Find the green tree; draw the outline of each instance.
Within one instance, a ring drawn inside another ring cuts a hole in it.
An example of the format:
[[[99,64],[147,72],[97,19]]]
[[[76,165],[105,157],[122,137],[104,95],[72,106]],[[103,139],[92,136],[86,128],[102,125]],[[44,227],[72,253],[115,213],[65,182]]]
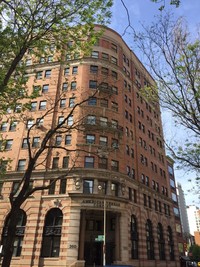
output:
[[[60,66],[60,73],[67,64],[65,57],[66,49],[73,55],[81,51],[82,55],[89,53],[92,45],[96,42],[98,37],[102,33],[94,31],[94,25],[99,23],[103,25],[109,21],[110,17],[110,8],[112,4],[112,0],[65,0],[61,1],[37,0],[28,1],[0,0],[0,67],[0,103],[1,117],[17,118],[25,123],[29,120],[27,116],[30,106],[30,100],[38,95],[39,91],[30,95],[27,85],[28,77],[35,74],[35,69],[27,61],[31,59],[44,57],[48,54],[52,44],[55,48],[54,52],[57,56],[57,61]],[[38,127],[38,123],[34,123],[27,132],[28,148],[28,162],[27,167],[20,181],[20,186],[16,192],[10,194],[10,209],[9,218],[7,226],[7,237],[4,244],[4,255],[2,263],[2,267],[9,267],[12,257],[14,239],[19,211],[22,204],[31,194],[38,190],[42,190],[49,187],[64,176],[62,175],[53,180],[49,186],[44,186],[33,188],[29,187],[33,171],[36,165],[45,163],[40,161],[42,156],[47,155],[54,149],[66,149],[66,148],[55,146],[54,140],[56,135],[62,133],[66,133],[74,129],[80,128],[83,123],[84,117],[80,120],[72,125],[67,125],[67,121],[80,106],[87,101],[88,95],[77,103],[70,110],[62,122],[56,123],[49,129],[44,130]],[[41,131],[41,144],[37,149],[33,149],[29,138],[34,131]],[[58,106],[62,95],[59,95],[49,109],[42,114],[41,119],[52,113],[54,109]],[[22,112],[19,114],[7,112],[17,108],[20,102],[24,104],[20,108]],[[4,163],[3,168],[2,176],[6,175]],[[5,163],[4,158],[1,158],[1,162]],[[67,171],[64,175],[66,177],[68,173]],[[77,151],[67,151],[74,153]]]
[[[193,261],[199,262],[200,260],[200,246],[196,244],[195,244],[191,246],[189,250],[189,256],[191,253],[190,259],[191,257],[192,262]]]
[[[54,43],[57,49],[60,53],[69,40],[74,41],[77,46],[77,50],[82,45],[81,49],[86,51],[95,40],[96,33],[94,34],[93,28],[95,23],[104,24],[108,22],[111,15],[109,9],[112,4],[112,0],[95,1],[85,0],[70,0],[58,1],[48,0],[18,1],[14,1],[0,0],[0,63],[0,109],[5,111],[9,107],[14,105],[18,99],[28,97],[25,84],[27,79],[25,74],[27,61],[27,54],[33,47],[37,47],[37,50],[31,50],[37,57],[45,54],[45,50],[50,38]],[[79,42],[84,38],[90,36],[89,42]]]
[[[190,171],[196,171],[198,176],[200,165],[200,98],[200,75],[199,71],[200,67],[200,40],[198,34],[195,38],[188,30],[186,22],[181,18],[175,21],[169,13],[158,17],[150,27],[143,26],[144,31],[136,35],[136,40],[138,45],[146,59],[147,66],[151,71],[153,76],[157,82],[157,88],[147,87],[142,91],[145,95],[153,100],[154,95],[159,96],[161,106],[172,114],[175,122],[175,126],[180,129],[180,139],[182,143],[177,140],[175,145],[169,144],[168,148],[174,158],[180,163],[180,167]]]

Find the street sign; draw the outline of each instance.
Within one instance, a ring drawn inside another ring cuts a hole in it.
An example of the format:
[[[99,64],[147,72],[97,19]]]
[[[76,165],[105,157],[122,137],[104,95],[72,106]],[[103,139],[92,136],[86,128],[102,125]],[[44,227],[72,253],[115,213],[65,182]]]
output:
[[[96,242],[100,242],[104,241],[104,235],[98,235],[97,239],[96,237],[95,240]]]

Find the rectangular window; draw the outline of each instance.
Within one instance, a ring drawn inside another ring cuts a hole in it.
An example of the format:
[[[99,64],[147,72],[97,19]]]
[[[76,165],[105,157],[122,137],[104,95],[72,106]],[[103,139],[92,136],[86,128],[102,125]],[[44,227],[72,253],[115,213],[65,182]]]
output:
[[[98,193],[102,195],[105,195],[107,190],[106,191],[107,187],[107,182],[103,181],[98,181]]]
[[[31,59],[27,59],[26,62],[26,66],[30,66],[32,64],[32,60]]]
[[[61,145],[62,141],[62,136],[58,135],[57,137],[56,135],[55,145],[58,145],[56,146]]]
[[[67,156],[65,157],[63,157],[62,168],[68,168],[69,162],[69,157]]]
[[[46,108],[47,101],[40,101],[39,108],[39,110],[45,110]]]
[[[173,188],[175,188],[175,181],[170,178],[170,186]]]
[[[24,159],[20,159],[18,162],[17,171],[21,171],[25,170],[25,168],[26,160]]]
[[[52,163],[52,169],[54,169],[58,168],[59,161],[59,157],[54,157]]]
[[[150,209],[151,207],[151,198],[152,197],[148,196],[148,205]]]
[[[154,207],[156,211],[158,210],[158,206],[157,201],[158,200],[154,199]]]
[[[67,66],[64,70],[64,74],[65,76],[70,74],[70,68],[68,67]]]
[[[51,70],[46,70],[45,73],[45,78],[49,78],[51,75]]]
[[[91,56],[93,58],[99,58],[99,52],[97,51],[92,51]]]
[[[65,145],[70,145],[71,144],[72,136],[70,135],[66,135],[65,140]]]
[[[111,49],[115,52],[117,52],[117,45],[116,45],[113,43],[111,43]]]
[[[100,106],[102,107],[106,107],[107,109],[108,105],[108,100],[106,99],[100,99]]]
[[[85,162],[84,167],[87,168],[94,168],[94,157],[90,157],[86,156],[85,158]]]
[[[98,66],[94,65],[91,65],[90,68],[90,72],[93,73],[97,74],[98,72]]]
[[[60,108],[64,108],[66,105],[66,98],[62,99],[60,101]]]
[[[45,63],[45,57],[41,57],[39,61],[39,63],[42,63],[40,64]]]
[[[39,147],[40,137],[33,137],[32,147],[36,147],[34,148]]]
[[[105,117],[100,117],[100,124],[102,127],[106,127],[108,123],[108,119]]]
[[[114,111],[118,111],[118,103],[112,101],[111,103],[111,107]]]
[[[75,103],[75,97],[71,97],[73,98],[69,98],[69,107],[74,107]]]
[[[114,71],[112,71],[112,77],[115,79],[119,78],[118,77],[118,73]]]
[[[16,104],[14,111],[16,113],[20,113],[22,109],[22,104],[18,103],[19,104]]]
[[[114,86],[112,86],[112,93],[118,95],[118,88]]]
[[[53,56],[48,56],[47,58],[47,62],[52,62],[53,60]]]
[[[10,125],[10,126],[9,130],[12,131],[16,131],[17,123],[17,121],[12,121]]]
[[[83,183],[83,193],[86,194],[92,194],[93,193],[94,181],[92,180],[84,180]]]
[[[109,55],[106,53],[102,53],[102,59],[105,60],[109,60]]]
[[[108,144],[108,138],[104,136],[100,136],[99,143],[101,146],[107,146]]]
[[[3,182],[0,182],[0,197],[2,197],[2,192],[3,186]]]
[[[36,121],[36,126],[39,127],[43,125],[44,121],[44,119],[42,118],[37,118]]]
[[[71,54],[66,54],[66,61],[71,60]]]
[[[118,126],[118,121],[114,120],[111,120],[111,126],[112,128],[116,128],[117,130]]]
[[[97,101],[96,97],[90,97],[88,100],[88,105],[92,106],[96,106],[97,102]]]
[[[12,187],[11,192],[15,195],[17,192],[19,188],[20,184],[20,182],[18,181],[14,181],[12,185]]]
[[[111,170],[115,171],[119,171],[119,162],[114,160],[111,160]]]
[[[130,155],[130,150],[128,145],[126,145],[126,154],[129,155]]]
[[[11,139],[7,140],[6,139],[5,150],[10,150],[12,148],[13,140]]]
[[[78,72],[78,66],[73,66],[72,70],[72,74],[77,74]]]
[[[72,126],[73,124],[73,115],[70,115],[67,120],[67,124],[68,126]]]
[[[2,122],[0,129],[0,131],[4,132],[7,131],[7,124],[8,126],[7,122]]]
[[[60,181],[60,185],[59,194],[65,194],[66,193],[66,189],[67,181],[66,179],[61,179]]]
[[[37,102],[31,102],[31,111],[35,111],[37,108]]]
[[[42,79],[42,73],[43,75],[42,71],[38,71],[37,73],[36,71],[36,78],[37,80]]]
[[[111,183],[111,194],[114,196],[118,196],[118,190],[119,188],[117,183]]]
[[[135,179],[135,169],[133,167],[131,170],[131,178]]]
[[[134,149],[131,148],[130,152],[131,151],[130,153],[132,158],[134,158]]]
[[[62,84],[62,91],[67,91],[68,87],[68,83],[66,82]]]
[[[108,159],[106,158],[99,158],[99,168],[103,169],[107,169],[108,167]]]
[[[0,172],[5,172],[7,169],[8,161],[6,160],[2,160],[1,158],[0,163]]]
[[[147,196],[148,195],[144,194],[143,195],[144,206],[147,206]]]
[[[49,84],[46,84],[42,86],[42,93],[47,93],[49,89]]]
[[[95,135],[93,135],[87,134],[86,137],[86,143],[89,144],[94,144],[95,142]]]
[[[74,82],[71,82],[71,90],[76,90],[77,89],[77,85],[76,81],[72,81]]]
[[[145,184],[148,186],[149,186],[149,177],[147,175],[146,178]]]
[[[177,202],[177,195],[176,194],[172,192],[171,194],[172,198],[173,201],[176,202]]]
[[[128,176],[131,177],[131,172],[130,173],[131,168],[130,170],[130,166],[127,165],[126,167],[126,171]]]
[[[51,180],[49,181],[49,184],[51,184],[51,186],[49,187],[48,194],[51,195],[55,194],[55,187],[56,187],[56,182],[53,182],[53,180]],[[52,182],[53,182],[53,183]],[[51,183],[52,183],[52,184]]]
[[[94,125],[96,124],[96,116],[92,115],[88,115],[87,118],[87,124]]]
[[[98,88],[97,87],[97,81],[95,80],[89,80],[89,88],[94,89]]]
[[[115,64],[116,66],[117,64],[117,58],[116,58],[112,56],[111,57],[111,63]]]
[[[22,148],[25,148],[23,149],[28,148],[28,139],[26,138],[24,138],[22,142]]]
[[[101,69],[101,73],[104,75],[108,75],[109,73],[109,69],[108,68],[102,67]]]
[[[33,93],[36,93],[38,95],[40,91],[40,86],[33,86]]]
[[[119,143],[117,139],[113,139],[112,137],[112,148],[117,149],[119,148]]]

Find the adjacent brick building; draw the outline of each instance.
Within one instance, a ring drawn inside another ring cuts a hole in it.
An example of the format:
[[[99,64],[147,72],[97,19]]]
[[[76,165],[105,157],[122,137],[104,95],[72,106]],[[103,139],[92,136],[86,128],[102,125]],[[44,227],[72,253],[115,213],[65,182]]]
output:
[[[177,227],[177,220],[171,195],[167,161],[164,148],[160,109],[158,101],[154,98],[146,98],[142,89],[146,86],[154,85],[154,81],[142,64],[118,34],[107,27],[98,43],[93,48],[91,56],[80,58],[78,54],[72,55],[66,50],[66,64],[60,64],[53,53],[53,46],[48,47],[47,56],[39,60],[27,58],[28,87],[30,91],[39,89],[40,95],[31,102],[31,110],[18,119],[5,117],[1,120],[1,133],[7,141],[2,155],[3,159],[11,158],[12,160],[5,176],[1,178],[0,227],[2,239],[7,237],[3,229],[9,210],[9,193],[18,187],[21,176],[27,165],[28,158],[27,147],[27,129],[37,121],[37,125],[32,128],[30,136],[32,151],[37,150],[47,130],[63,120],[75,104],[88,97],[88,101],[76,108],[75,112],[68,118],[67,128],[81,120],[80,125],[54,137],[55,148],[40,156],[41,164],[36,166],[32,178],[32,187],[49,183],[53,178],[66,174],[68,169],[74,166],[70,173],[57,182],[50,189],[36,192],[23,204],[15,244],[12,266],[48,267],[53,266],[102,266],[104,255],[106,264],[126,264],[143,267],[168,266],[178,266],[179,262],[178,236],[181,227]],[[77,152],[61,151],[55,147],[61,145]],[[18,104],[14,113],[23,114]],[[106,230],[106,246],[103,246],[103,235]],[[60,105],[53,105],[57,99]]]

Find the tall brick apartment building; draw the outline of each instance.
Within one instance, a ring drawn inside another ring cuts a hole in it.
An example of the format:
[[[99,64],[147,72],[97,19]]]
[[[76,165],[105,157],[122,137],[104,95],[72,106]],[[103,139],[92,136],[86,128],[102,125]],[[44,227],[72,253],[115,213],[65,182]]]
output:
[[[47,130],[61,122],[77,102],[88,97],[86,102],[76,108],[75,112],[68,118],[67,125],[72,128],[66,132],[62,132],[54,137],[55,148],[42,155],[41,160],[42,164],[36,165],[33,173],[31,186],[47,185],[56,177],[63,175],[49,190],[37,191],[23,203],[16,233],[12,263],[12,267],[89,266],[98,266],[104,264],[128,264],[136,267],[179,266],[179,259],[181,243],[178,238],[181,228],[177,208],[174,213],[174,201],[171,196],[171,188],[163,140],[160,109],[157,101],[151,102],[140,92],[142,87],[154,84],[153,79],[135,55],[117,33],[107,27],[103,35],[94,47],[90,57],[80,58],[76,55],[70,55],[66,50],[66,64],[62,65],[57,61],[53,53],[53,47],[49,46],[49,55],[36,61],[31,58],[27,58],[28,87],[30,91],[39,89],[39,96],[32,100],[30,111],[17,119],[2,118],[0,131],[6,141],[2,157],[12,159],[6,175],[1,179],[0,220],[0,229],[3,241],[6,237],[6,217],[9,212],[9,193],[17,188],[28,161],[27,132],[33,124],[29,136],[33,152],[37,151]],[[62,146],[76,151],[72,153],[60,150],[55,146]],[[20,103],[14,112],[21,114]],[[78,121],[82,123],[77,127],[71,127]],[[55,99],[59,100],[59,105],[54,106]],[[73,166],[72,170],[65,176],[66,171]]]

